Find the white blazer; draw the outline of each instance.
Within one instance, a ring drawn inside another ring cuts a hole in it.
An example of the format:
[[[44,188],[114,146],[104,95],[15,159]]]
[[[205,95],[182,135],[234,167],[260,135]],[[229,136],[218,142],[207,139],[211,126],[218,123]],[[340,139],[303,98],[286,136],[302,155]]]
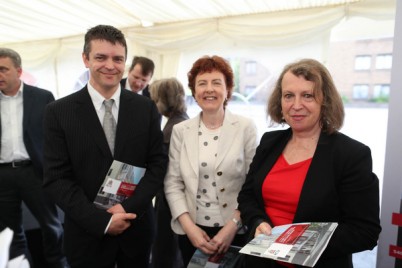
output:
[[[217,159],[215,165],[215,171],[219,179],[216,180],[217,192],[222,215],[225,222],[231,219],[234,211],[237,207],[237,196],[244,182],[257,145],[257,132],[255,124],[251,119],[241,116],[233,114],[226,109],[223,123],[219,139]],[[178,220],[179,216],[187,211],[195,224],[196,220],[196,196],[198,188],[199,174],[199,151],[198,134],[199,130],[200,114],[193,118],[182,122],[174,126],[170,143],[168,171],[165,178],[164,187],[165,193],[172,215],[172,220],[171,225],[174,232],[178,234],[185,234]]]

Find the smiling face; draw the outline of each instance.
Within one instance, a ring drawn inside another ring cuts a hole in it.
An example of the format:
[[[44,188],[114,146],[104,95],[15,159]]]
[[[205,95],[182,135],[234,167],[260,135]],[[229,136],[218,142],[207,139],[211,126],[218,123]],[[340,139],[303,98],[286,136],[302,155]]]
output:
[[[196,76],[195,83],[195,92],[194,97],[203,112],[212,113],[223,110],[224,106],[224,102],[227,97],[228,93],[226,88],[225,77],[221,72],[217,71],[213,71],[211,72],[202,73]]]
[[[314,83],[306,80],[303,76],[296,76],[290,72],[287,72],[284,76],[282,82],[282,92],[281,105],[284,118],[295,133],[315,133],[321,131],[320,120],[322,99],[322,95],[316,96],[314,94]]]
[[[107,41],[96,39],[91,41],[91,50],[87,58],[83,53],[83,59],[85,66],[90,70],[90,84],[103,95],[105,92],[113,92],[117,89],[124,72],[125,64],[125,47],[119,43],[113,44]]]

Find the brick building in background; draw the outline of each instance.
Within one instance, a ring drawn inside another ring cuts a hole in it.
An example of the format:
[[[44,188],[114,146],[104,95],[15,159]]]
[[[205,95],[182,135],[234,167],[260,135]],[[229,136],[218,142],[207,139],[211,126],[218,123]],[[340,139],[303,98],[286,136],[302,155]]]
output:
[[[388,98],[390,90],[392,60],[393,38],[383,38],[381,39],[373,39],[350,41],[342,41],[330,43],[329,56],[327,66],[333,76],[338,89],[340,91],[345,103],[359,103],[374,102],[379,103],[388,102]]]

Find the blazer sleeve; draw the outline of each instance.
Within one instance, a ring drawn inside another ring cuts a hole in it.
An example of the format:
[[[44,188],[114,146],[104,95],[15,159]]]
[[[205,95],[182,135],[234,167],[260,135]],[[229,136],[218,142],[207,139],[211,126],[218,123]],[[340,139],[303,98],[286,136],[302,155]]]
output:
[[[256,126],[252,120],[249,120],[246,127],[245,132],[246,133],[244,143],[244,150],[245,160],[244,158],[245,164],[245,173],[247,174],[248,171],[253,158],[255,155],[257,143],[257,130]]]
[[[94,236],[102,237],[106,227],[112,215],[103,210],[95,208],[95,206],[87,197],[82,188],[77,183],[77,175],[74,170],[69,154],[69,148],[65,137],[65,133],[59,119],[59,115],[67,112],[62,109],[53,102],[47,106],[44,118],[44,189],[60,207],[70,219],[73,219],[75,223],[79,224],[85,231]]]
[[[333,257],[373,249],[377,244],[378,237],[381,230],[379,215],[379,182],[377,176],[372,171],[372,161],[370,148],[356,141],[348,142],[336,147],[346,148],[342,150],[343,154],[336,154],[335,165],[334,169],[338,194],[339,224],[323,256],[324,257]]]
[[[240,210],[241,214],[242,221],[247,225],[251,233],[253,229],[255,229],[256,225],[264,221],[271,223],[270,219],[266,214],[264,210],[264,205],[261,196],[262,196],[261,189],[257,174],[261,167],[263,161],[266,156],[265,149],[265,141],[268,136],[266,132],[261,139],[260,145],[257,148],[246,177],[246,179],[238,196],[238,209]]]
[[[140,218],[146,212],[154,197],[163,187],[163,183],[166,172],[168,159],[163,147],[163,136],[160,127],[160,120],[159,122],[160,115],[157,110],[156,106],[150,99],[147,103],[151,103],[149,112],[150,118],[149,129],[147,133],[148,137],[145,156],[146,172],[137,187],[134,194],[132,196],[121,203],[125,210],[128,212],[136,213]],[[140,154],[138,147],[136,152]]]
[[[173,129],[170,143],[169,156],[169,161],[168,170],[165,179],[164,191],[171,210],[172,216],[172,221],[177,221],[177,218],[182,214],[189,211],[187,204],[185,192],[185,186],[184,181],[181,175],[180,158],[180,154],[182,146],[183,139],[182,135],[183,131],[182,125],[174,125]]]

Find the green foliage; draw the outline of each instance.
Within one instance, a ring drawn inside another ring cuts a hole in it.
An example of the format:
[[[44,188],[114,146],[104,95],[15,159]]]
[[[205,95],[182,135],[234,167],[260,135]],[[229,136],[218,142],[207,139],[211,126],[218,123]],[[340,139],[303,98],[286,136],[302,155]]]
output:
[[[388,103],[389,101],[389,96],[379,96],[374,98],[373,98],[369,101],[376,103]]]

